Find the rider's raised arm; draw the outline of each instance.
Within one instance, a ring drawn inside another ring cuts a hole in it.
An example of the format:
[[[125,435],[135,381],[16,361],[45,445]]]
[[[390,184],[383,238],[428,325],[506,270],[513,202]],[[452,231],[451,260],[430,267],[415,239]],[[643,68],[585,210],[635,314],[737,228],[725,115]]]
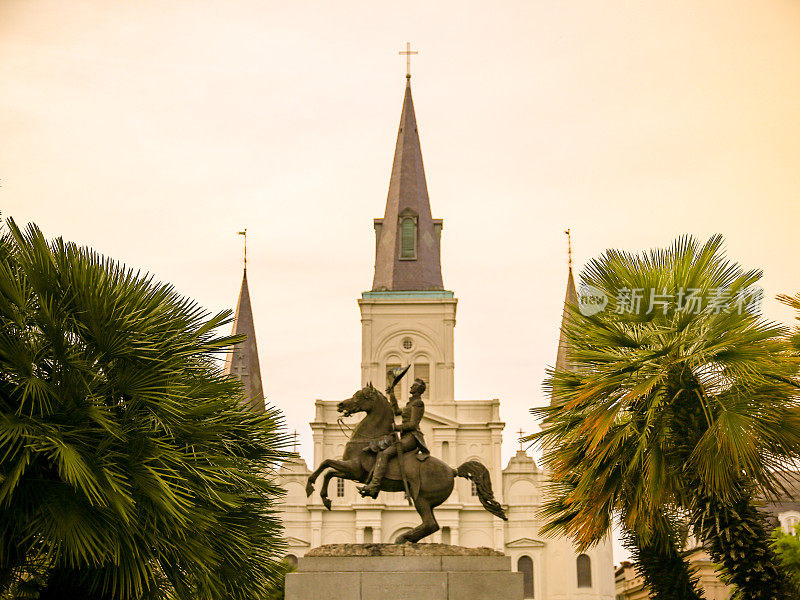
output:
[[[400,415],[401,413],[394,391],[394,388],[388,388],[387,391],[389,396],[389,400],[392,408],[395,415]]]

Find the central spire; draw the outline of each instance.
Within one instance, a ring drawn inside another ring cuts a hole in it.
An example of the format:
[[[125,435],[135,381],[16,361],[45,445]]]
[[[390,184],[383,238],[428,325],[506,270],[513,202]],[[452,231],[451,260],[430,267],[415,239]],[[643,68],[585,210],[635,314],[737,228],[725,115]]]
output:
[[[375,219],[376,241],[376,255],[373,291],[410,291],[443,290],[440,260],[440,237],[442,226],[442,220],[432,218],[411,90],[410,78],[406,78],[405,94],[396,144],[384,219]]]

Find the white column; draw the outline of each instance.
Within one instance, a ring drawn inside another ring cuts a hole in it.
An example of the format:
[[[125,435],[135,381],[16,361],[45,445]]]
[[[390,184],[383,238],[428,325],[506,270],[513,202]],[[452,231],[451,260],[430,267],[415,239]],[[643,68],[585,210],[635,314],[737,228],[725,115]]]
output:
[[[322,516],[320,511],[313,511],[311,517],[311,547],[316,547],[322,545],[322,537],[321,533],[322,525]]]
[[[504,522],[494,523],[494,541],[495,549],[501,551],[505,551],[504,526]],[[494,519],[495,521],[499,521],[499,519]]]

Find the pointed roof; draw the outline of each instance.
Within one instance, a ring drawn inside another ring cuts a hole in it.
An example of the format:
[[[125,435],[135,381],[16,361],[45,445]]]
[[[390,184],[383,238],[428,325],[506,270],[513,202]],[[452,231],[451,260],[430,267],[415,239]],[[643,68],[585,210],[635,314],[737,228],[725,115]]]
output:
[[[384,217],[375,220],[377,240],[375,271],[372,291],[383,291],[443,290],[440,260],[440,236],[442,221],[432,219],[409,76],[407,80]],[[412,258],[401,258],[400,230],[401,220],[408,217],[416,221],[416,255]]]
[[[264,410],[264,397],[253,316],[247,279],[247,272],[245,267],[231,335],[246,335],[245,341],[236,344],[226,358],[224,374],[233,375],[241,381],[250,406],[257,410]]]
[[[577,306],[578,300],[571,264],[570,264],[568,275],[566,291],[562,315],[562,322],[558,346],[556,364],[556,368],[566,369],[570,369],[571,365],[568,356],[570,349],[570,343],[565,334],[564,328],[570,316],[569,306]]]

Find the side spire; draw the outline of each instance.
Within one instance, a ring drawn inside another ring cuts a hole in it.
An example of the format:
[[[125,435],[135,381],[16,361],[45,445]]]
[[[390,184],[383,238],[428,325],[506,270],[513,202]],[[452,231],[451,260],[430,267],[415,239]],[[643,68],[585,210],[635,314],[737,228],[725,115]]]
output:
[[[444,290],[443,285],[440,260],[440,240],[442,220],[432,218],[409,77],[407,77],[403,104],[384,217],[375,220],[376,240],[376,257],[372,291],[401,291]]]
[[[568,238],[568,274],[566,290],[562,316],[562,321],[558,346],[556,364],[556,368],[563,369],[571,369],[571,364],[568,357],[570,350],[570,343],[565,334],[564,329],[571,315],[569,308],[571,306],[576,306],[578,301],[572,268],[572,253],[571,234],[569,229],[564,232]]]
[[[243,271],[243,277],[232,329],[232,335],[245,335],[246,339],[242,342],[235,344],[225,361],[224,374],[236,376],[242,383],[249,407],[263,412],[265,405],[253,316],[248,286],[246,264]]]

